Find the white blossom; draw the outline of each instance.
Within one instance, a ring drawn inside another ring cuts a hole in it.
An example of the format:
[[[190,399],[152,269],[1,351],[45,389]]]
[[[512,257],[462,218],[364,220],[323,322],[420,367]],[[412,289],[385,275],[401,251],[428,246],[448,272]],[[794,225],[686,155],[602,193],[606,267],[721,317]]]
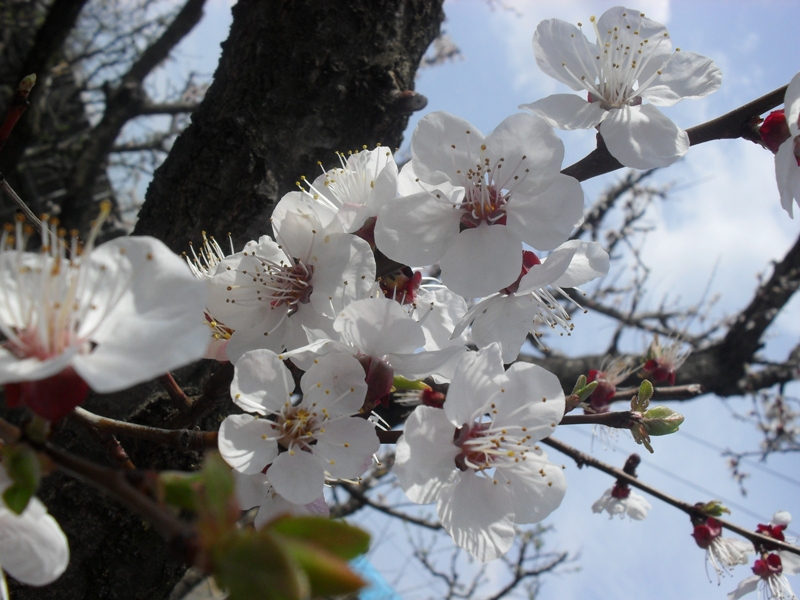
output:
[[[341,354],[321,356],[301,378],[302,400],[298,403],[292,403],[294,384],[290,371],[272,351],[254,350],[246,353],[235,362],[235,372],[231,387],[231,394],[237,406],[258,416],[247,414],[228,416],[220,426],[218,442],[220,453],[229,465],[239,472],[251,475],[267,471],[267,477],[277,493],[291,503],[303,505],[313,503],[320,497],[326,479],[351,479],[360,476],[370,464],[372,455],[378,450],[379,444],[373,425],[364,419],[356,417],[363,405],[366,388],[363,368],[353,357]]]
[[[510,115],[487,137],[466,121],[442,111],[427,115],[421,120],[412,137],[412,160],[403,170],[401,178],[419,179],[417,193],[400,197],[388,203],[380,210],[375,229],[376,246],[388,257],[407,265],[428,265],[438,262],[442,270],[442,282],[455,293],[465,297],[478,297],[491,294],[513,283],[521,272],[523,242],[539,250],[552,250],[565,241],[583,213],[583,191],[575,179],[560,174],[564,150],[561,142],[544,120],[524,114]]]
[[[482,561],[492,560],[507,552],[515,539],[514,525],[541,521],[559,506],[566,490],[566,481],[560,466],[551,463],[537,442],[552,433],[564,412],[564,396],[558,378],[537,365],[517,363],[504,372],[499,345],[494,344],[482,350],[465,354],[458,363],[443,409],[419,405],[407,420],[404,432],[397,444],[395,472],[407,496],[414,502],[422,504],[436,501],[440,522],[457,544]]]
[[[36,498],[32,497],[24,511],[18,515],[12,511],[0,499],[0,567],[22,583],[35,586],[42,586],[57,580],[67,567],[69,560],[69,549],[67,539],[55,519],[47,513],[46,507]],[[0,495],[4,492],[12,483],[4,467],[0,464]],[[7,600],[8,596],[5,579],[0,571],[0,599]]]
[[[642,520],[647,517],[647,512],[652,508],[648,501],[641,495],[634,492],[628,488],[620,490],[619,486],[615,486],[605,491],[603,495],[592,506],[593,513],[607,512],[610,518],[619,515],[622,519],[625,515],[634,520]]]
[[[775,157],[776,178],[781,198],[782,207],[786,210],[790,217],[793,217],[793,206],[796,201],[800,206],[800,72],[790,82],[785,95],[785,107],[784,112],[790,135],[788,139],[781,144]]]
[[[276,492],[265,474],[259,473],[248,475],[233,470],[236,498],[242,511],[258,507],[257,513],[254,520],[254,525],[258,530],[271,521],[283,515],[314,515],[328,517],[330,513],[329,508],[321,492],[318,498],[312,502],[305,504],[293,504]]]
[[[596,37],[594,44],[587,39],[581,27],[556,19],[541,21],[532,40],[537,64],[547,74],[577,91],[588,93],[588,100],[572,94],[557,94],[520,107],[546,118],[551,125],[568,130],[598,127],[610,154],[626,166],[639,169],[667,166],[685,154],[689,147],[688,135],[655,107],[670,106],[683,99],[698,99],[715,91],[721,86],[721,72],[712,60],[691,52],[673,51],[668,32],[663,25],[645,17],[639,10],[614,6],[597,19],[589,18]]]
[[[42,227],[42,251],[35,253],[24,251],[25,231],[18,221],[12,245],[8,229],[0,240],[0,330],[6,339],[0,346],[0,383],[6,384],[6,398],[12,404],[25,404],[44,417],[56,421],[84,400],[89,387],[99,393],[119,391],[202,357],[208,342],[208,330],[201,318],[207,297],[203,283],[196,280],[182,260],[160,241],[150,237],[121,237],[94,248],[93,243],[102,215],[84,247],[57,234],[55,223]]]

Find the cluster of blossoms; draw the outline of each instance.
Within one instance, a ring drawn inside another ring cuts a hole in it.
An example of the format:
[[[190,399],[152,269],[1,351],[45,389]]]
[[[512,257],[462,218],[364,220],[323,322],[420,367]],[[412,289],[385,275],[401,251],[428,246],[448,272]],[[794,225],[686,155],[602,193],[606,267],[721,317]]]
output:
[[[598,41],[589,43],[580,29],[557,20],[542,22],[533,38],[536,61],[545,72],[589,97],[553,96],[525,106],[486,136],[462,119],[441,111],[423,117],[412,136],[410,161],[399,171],[391,152],[381,147],[340,157],[341,164],[283,197],[274,209],[270,232],[228,254],[210,237],[187,267],[155,238],[126,238],[93,247],[99,223],[84,246],[66,237],[53,220],[43,225],[40,253],[24,251],[29,231],[20,221],[0,238],[0,376],[9,406],[25,405],[46,419],[57,421],[85,399],[89,389],[102,393],[122,389],[204,356],[234,363],[231,397],[243,413],[226,417],[219,430],[219,451],[236,474],[238,500],[243,508],[259,507],[257,527],[284,512],[327,514],[324,491],[327,482],[359,480],[380,447],[371,411],[390,402],[399,378],[450,384],[445,401],[425,395],[409,417],[397,446],[395,473],[409,499],[420,504],[434,503],[443,526],[456,542],[481,561],[496,559],[512,546],[516,525],[539,522],[559,506],[567,488],[562,466],[552,463],[538,443],[551,434],[566,413],[565,396],[557,377],[538,366],[514,362],[529,335],[539,336],[538,325],[569,333],[573,320],[556,298],[607,273],[610,259],[600,244],[570,238],[583,217],[584,197],[580,182],[561,173],[564,147],[552,128],[598,128],[608,149],[624,165],[640,169],[670,165],[688,150],[688,136],[655,107],[710,94],[720,86],[720,70],[706,57],[673,49],[665,28],[636,11],[617,6],[591,22]],[[592,508],[641,520],[651,506],[619,481]],[[741,562],[741,552],[723,543],[712,519],[694,534],[716,569]],[[606,411],[617,384],[633,371],[627,364],[589,373],[598,385],[589,402],[594,413]],[[683,357],[677,345],[664,349],[656,345],[643,369],[650,378],[672,384]],[[772,590],[779,590],[790,562],[774,552],[757,561],[754,572]],[[794,194],[796,172],[785,167],[787,152],[795,159],[794,138],[781,144],[776,160],[787,194]],[[794,81],[787,96],[787,123],[796,139],[800,83]],[[405,266],[389,273],[379,272],[374,251]],[[424,267],[438,265],[442,279],[425,278]],[[35,500],[30,509],[44,524],[48,522]]]

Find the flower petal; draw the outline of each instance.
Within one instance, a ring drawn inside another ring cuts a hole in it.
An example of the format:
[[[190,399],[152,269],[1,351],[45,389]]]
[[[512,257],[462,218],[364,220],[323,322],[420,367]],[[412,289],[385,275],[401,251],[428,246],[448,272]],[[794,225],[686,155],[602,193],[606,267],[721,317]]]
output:
[[[270,421],[257,418],[246,415],[229,415],[220,425],[218,437],[218,446],[220,453],[226,462],[234,469],[242,473],[251,475],[262,472],[266,466],[273,462],[278,454],[277,434]]]
[[[644,99],[655,105],[662,106],[670,106],[683,99],[699,99],[716,91],[721,87],[722,73],[713,60],[693,52],[679,51],[670,57],[668,64],[660,68],[660,73],[646,89],[639,95]],[[640,80],[647,80],[650,74],[645,68],[640,75]]]
[[[793,77],[788,86],[785,96],[785,117],[793,138],[800,133],[800,72]]]
[[[467,121],[443,111],[427,114],[420,120],[412,136],[411,148],[413,169],[421,180],[436,183],[435,172],[443,173],[452,181],[458,181],[464,177],[458,170],[472,167],[481,154],[481,146],[485,141],[484,135]]]
[[[476,417],[476,412],[480,411],[488,405],[492,396],[500,390],[500,381],[504,379],[504,372],[499,344],[492,344],[477,352],[468,352],[464,354],[457,364],[452,383],[448,391],[448,400],[444,405],[444,411],[451,423],[459,427],[466,423],[471,423]]]
[[[610,153],[625,166],[638,169],[645,169],[668,166],[684,155],[689,147],[688,135],[653,106],[648,104],[636,107],[625,106],[611,110],[600,126],[600,131]]]
[[[403,309],[399,303],[384,297],[368,298],[351,303],[338,315],[334,323],[334,329],[342,334],[345,340],[365,354],[375,357],[379,357],[393,353],[411,353],[424,345],[425,339],[421,328]]]
[[[246,411],[266,415],[280,409],[290,400],[294,387],[294,383],[291,373],[274,352],[267,350],[260,349],[249,351],[236,361],[234,374],[231,385],[231,395],[235,403]]]
[[[560,278],[555,281],[552,285],[564,288],[574,287],[582,285],[607,274],[610,266],[609,256],[599,243],[573,240],[561,245],[559,249],[572,247],[576,250],[566,271]]]
[[[304,505],[314,502],[322,493],[325,481],[324,471],[320,459],[307,452],[291,449],[286,452],[281,453],[274,461],[268,471],[267,475],[276,492],[292,503]]]
[[[534,114],[543,117],[551,126],[566,130],[589,129],[596,127],[606,115],[607,111],[601,107],[599,102],[592,103],[574,94],[555,94],[528,104],[519,105],[519,108],[528,110]]]
[[[566,479],[560,466],[548,462],[544,454],[540,460],[528,453],[524,468],[508,468],[502,469],[502,475],[508,479],[514,513],[514,523],[519,524],[536,523],[541,521],[559,507],[566,492]]]
[[[364,369],[355,357],[349,354],[332,353],[319,357],[310,368],[306,371],[301,380],[301,387],[303,391],[303,398],[302,405],[309,407],[315,404],[318,409],[324,409],[329,418],[356,414],[362,407],[367,390]]]
[[[472,327],[472,334],[475,344],[480,348],[484,348],[493,343],[499,343],[502,350],[502,363],[511,363],[516,359],[527,336],[533,328],[533,320],[538,311],[538,306],[532,296],[525,294],[518,294],[507,296],[501,295],[488,298],[481,302],[482,307],[476,312]]]
[[[342,417],[324,422],[323,427],[314,435],[318,443],[313,449],[313,454],[324,460],[326,471],[333,477],[337,478],[354,479],[363,474],[372,463],[372,457],[379,449],[380,443],[372,423],[364,419],[356,417]]]
[[[473,556],[483,562],[494,560],[509,550],[515,537],[514,520],[510,494],[502,488],[499,482],[489,477],[479,476],[470,470],[458,475],[455,483],[442,491],[437,504],[437,511],[442,525],[451,536],[456,544],[465,549]]]
[[[597,81],[598,75],[596,64],[597,45],[588,41],[581,30],[574,25],[558,19],[551,19],[540,22],[533,37],[533,49],[537,64],[543,72],[567,85],[572,89],[578,91],[585,91],[585,87],[579,79],[584,76],[591,82]]]
[[[790,138],[781,144],[775,157],[775,166],[777,183],[781,198],[781,205],[793,219],[793,208],[795,199],[800,206],[800,170],[794,153],[795,139]]]
[[[45,506],[36,498],[31,498],[27,507],[21,515],[16,515],[4,506],[0,507],[0,563],[3,569],[19,581],[28,585],[42,586],[55,581],[65,570],[69,561],[69,551],[67,539],[55,519],[47,513]]]
[[[456,474],[455,457],[461,452],[452,442],[455,429],[442,409],[418,405],[407,419],[403,434],[397,442],[395,461],[393,470],[408,498],[415,503],[426,504],[435,501],[445,487]]]
[[[413,195],[398,198],[387,203],[379,212],[375,228],[375,239],[378,249],[388,257],[404,264],[415,266],[429,265],[439,261],[458,234],[461,212],[454,207],[454,203],[445,197],[437,198],[435,194],[420,192]]]
[[[522,263],[522,243],[518,235],[507,226],[481,224],[480,226],[462,231],[440,261],[442,282],[455,293],[468,298],[486,296],[504,288],[513,283],[520,274]]]
[[[132,264],[132,277],[128,289],[97,329],[91,339],[98,345],[92,352],[76,356],[72,363],[75,369],[94,391],[104,393],[121,390],[201,358],[208,343],[209,333],[202,316],[206,305],[205,284],[194,277],[183,261],[160,241],[150,237],[123,237],[107,242],[90,253],[90,261],[102,251],[121,254]]]
[[[508,217],[507,226],[519,236],[522,241],[539,250],[552,250],[567,240],[573,229],[583,216],[584,196],[580,183],[574,178],[564,175],[558,174],[551,185],[541,193],[528,198],[514,197],[507,206],[506,212]],[[515,276],[520,276],[518,270]]]

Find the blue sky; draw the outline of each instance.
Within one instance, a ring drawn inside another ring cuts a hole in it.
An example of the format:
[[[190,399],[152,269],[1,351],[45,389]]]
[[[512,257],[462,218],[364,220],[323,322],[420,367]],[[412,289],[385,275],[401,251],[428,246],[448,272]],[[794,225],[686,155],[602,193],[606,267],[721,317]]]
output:
[[[691,149],[683,161],[656,175],[657,183],[675,182],[675,192],[647,216],[652,229],[643,256],[653,269],[647,303],[654,308],[666,294],[690,303],[699,299],[707,287],[720,297],[714,315],[728,314],[743,307],[770,261],[780,259],[798,235],[800,219],[791,220],[780,208],[770,153],[748,142],[739,140],[710,143]],[[723,599],[750,571],[744,566],[719,586],[708,581],[703,565],[703,553],[690,538],[691,528],[687,516],[651,498],[653,509],[645,522],[613,521],[591,512],[591,504],[613,482],[605,475],[585,469],[579,471],[571,461],[551,453],[552,460],[565,462],[569,487],[563,506],[545,522],[555,529],[547,538],[549,548],[569,550],[580,558],[561,574],[545,579],[541,599],[646,598],[688,598]],[[538,21],[551,17],[577,23],[614,5],[592,1],[505,0],[506,9],[478,0],[447,1],[445,28],[462,51],[462,59],[419,73],[416,90],[428,97],[429,105],[411,123],[405,146],[418,119],[429,111],[446,110],[468,120],[486,134],[522,104],[568,89],[539,71],[532,54],[531,37]],[[668,25],[674,45],[713,58],[723,71],[722,89],[703,100],[683,102],[663,111],[683,128],[699,124],[787,83],[800,68],[800,3],[792,1],[651,1],[630,6]],[[688,419],[677,435],[655,440],[656,453],[650,456],[625,433],[607,444],[591,439],[591,430],[562,427],[556,436],[621,467],[630,451],[642,454],[639,478],[689,502],[716,499],[731,501],[732,519],[747,528],[766,521],[778,509],[789,510],[800,520],[800,487],[752,466],[747,497],[741,496],[716,448],[755,449],[760,438],[751,425],[731,417],[732,411],[747,412],[749,400],[705,397],[679,407]],[[408,598],[437,597],[417,576],[415,563],[397,559],[406,547],[406,531],[367,511],[361,520],[379,539],[371,561]],[[181,60],[195,59],[195,68],[211,73],[230,19],[226,0],[210,0],[205,20],[181,48]],[[766,355],[781,359],[800,337],[800,299],[795,298],[769,333]],[[575,354],[601,350],[611,329],[604,321],[590,318],[576,322],[576,334],[563,345],[563,351]],[[566,165],[593,149],[593,132],[559,132],[567,147]],[[790,478],[800,478],[796,456],[774,456],[765,466]],[[608,175],[586,183],[584,188],[589,200],[618,175]],[[646,340],[632,336],[625,340],[631,351],[642,350]],[[798,590],[800,577],[789,578]],[[789,389],[797,397],[800,385]],[[800,522],[789,528],[800,532]]]

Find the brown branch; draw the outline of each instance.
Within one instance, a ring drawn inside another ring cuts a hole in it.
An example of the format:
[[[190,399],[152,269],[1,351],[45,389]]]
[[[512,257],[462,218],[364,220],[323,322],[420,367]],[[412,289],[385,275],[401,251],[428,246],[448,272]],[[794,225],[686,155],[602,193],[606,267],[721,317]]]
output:
[[[550,437],[542,440],[541,443],[545,444],[574,459],[579,467],[586,465],[604,472],[663,501],[684,512],[691,517],[704,519],[708,516],[693,505],[669,495],[650,485],[645,483],[621,470],[601,461],[590,455],[580,451],[554,438]],[[773,546],[785,551],[800,555],[800,547],[756,533],[722,519],[715,517],[725,528],[747,539],[755,544]]]
[[[138,424],[130,423],[96,415],[78,406],[69,416],[69,418],[83,425],[88,425],[106,434],[127,436],[150,441],[182,450],[188,450],[201,451],[207,448],[216,448],[218,433],[180,429],[162,429]]]
[[[787,86],[783,86],[753,101],[710,121],[686,130],[689,137],[690,145],[695,145],[718,139],[734,139],[746,136],[752,119],[774,108],[783,103]],[[582,181],[619,169],[623,167],[608,151],[602,139],[598,133],[598,147],[588,155],[576,163],[564,169],[562,173]]]
[[[139,109],[138,115],[177,115],[195,112],[199,107],[199,103],[195,102],[154,103],[145,102]]]
[[[701,384],[689,384],[688,385],[674,386],[654,387],[653,392],[652,399],[665,401],[670,400],[676,400],[680,401],[693,399],[704,393],[705,393]],[[631,387],[617,390],[611,401],[621,401],[630,400],[638,391],[639,387]]]
[[[436,531],[443,529],[440,523],[432,523],[424,519],[412,516],[393,509],[373,501],[356,486],[351,484],[340,483],[340,486],[344,488],[351,496],[355,498],[362,504],[370,507],[383,513],[410,523],[424,527]]]
[[[186,410],[191,406],[192,402],[186,395],[183,390],[173,377],[171,373],[168,372],[158,378],[160,382],[167,392],[176,408],[182,410]]]
[[[612,428],[629,429],[640,420],[640,416],[636,413],[629,411],[621,411],[617,412],[611,412],[591,414],[585,414],[565,415],[559,425],[594,424],[601,424]]]
[[[230,384],[233,378],[234,370],[233,364],[229,362],[221,364],[214,373],[206,382],[203,388],[203,394],[194,401],[188,411],[177,415],[166,425],[171,429],[183,429],[189,427],[209,413],[217,406],[230,399]]]
[[[102,119],[92,130],[78,159],[68,187],[73,192],[62,202],[62,218],[68,226],[81,227],[88,221],[85,212],[91,209],[92,188],[103,163],[124,125],[132,118],[139,115],[149,102],[142,84],[147,75],[167,57],[172,49],[186,36],[202,17],[205,0],[188,0],[158,39],[145,49],[141,55],[122,78],[120,83],[115,89],[106,88],[106,104]]]

